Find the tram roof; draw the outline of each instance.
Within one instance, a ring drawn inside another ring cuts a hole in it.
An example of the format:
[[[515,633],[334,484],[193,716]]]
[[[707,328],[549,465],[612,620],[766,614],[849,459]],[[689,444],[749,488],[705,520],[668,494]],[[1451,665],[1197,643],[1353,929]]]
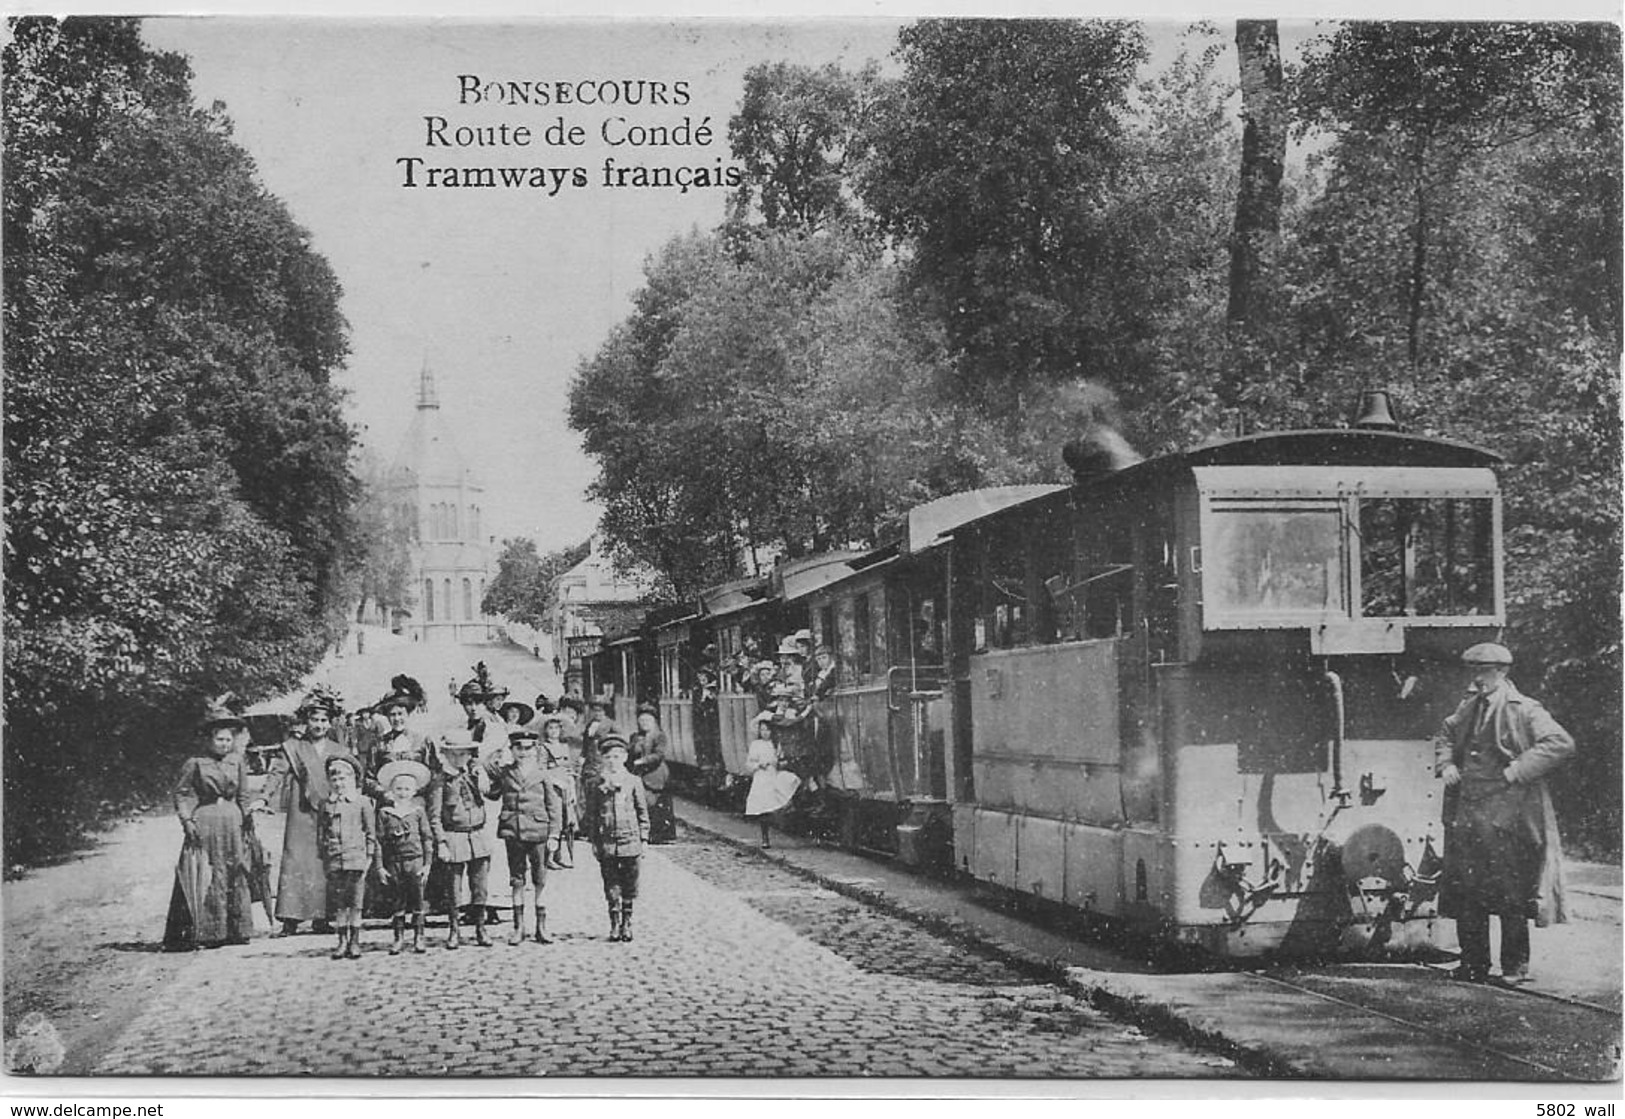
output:
[[[1050,487],[1052,491],[1000,508],[943,532],[946,537],[968,528],[987,528],[1004,517],[1032,513],[1070,502],[1074,497],[1154,484],[1174,475],[1212,467],[1278,468],[1282,469],[1402,467],[1412,472],[1435,469],[1487,468],[1504,460],[1500,454],[1470,444],[1434,436],[1365,428],[1337,428],[1272,432],[1212,441],[1184,451],[1156,456],[1068,487]]]
[[[852,574],[853,564],[867,554],[859,551],[840,550],[780,563],[771,574],[771,582],[785,602],[797,601],[829,584],[843,579]]]

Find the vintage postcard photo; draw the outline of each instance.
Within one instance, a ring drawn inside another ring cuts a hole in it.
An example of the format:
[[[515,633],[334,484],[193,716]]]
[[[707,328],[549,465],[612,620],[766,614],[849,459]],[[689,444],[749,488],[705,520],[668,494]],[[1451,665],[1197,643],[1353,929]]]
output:
[[[922,1091],[1177,1082],[1216,1092],[1269,1082],[1618,1085],[1621,1031],[1621,48],[1618,22],[1059,18],[422,19],[16,16],[4,40],[4,1064],[9,1092],[52,1078],[329,1078],[510,1084],[744,1085],[815,1096],[835,1082]]]

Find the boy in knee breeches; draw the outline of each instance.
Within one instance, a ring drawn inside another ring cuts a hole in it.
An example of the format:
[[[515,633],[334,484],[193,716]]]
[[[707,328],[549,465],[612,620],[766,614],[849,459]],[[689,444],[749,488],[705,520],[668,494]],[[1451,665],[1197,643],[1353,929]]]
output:
[[[392,891],[394,898],[392,924],[394,938],[389,951],[393,956],[401,953],[406,916],[410,913],[413,924],[413,952],[424,953],[423,935],[425,914],[424,890],[433,861],[434,845],[429,820],[419,796],[431,777],[427,766],[413,760],[399,760],[383,765],[378,776],[379,783],[386,791],[390,801],[379,812],[378,826],[380,847],[379,881]]]
[[[487,883],[491,852],[485,832],[486,820],[485,797],[488,789],[484,769],[474,758],[477,745],[468,731],[461,729],[446,732],[438,746],[442,767],[431,782],[428,800],[428,815],[438,857],[451,871],[451,894],[448,907],[449,930],[446,945],[449,950],[461,947],[462,939],[458,923],[457,880],[466,874],[468,894],[475,921],[475,943],[483,948],[492,946],[486,930]]]
[[[486,773],[492,785],[486,797],[503,801],[497,834],[506,844],[513,909],[513,928],[509,938],[510,946],[521,943],[524,933],[524,893],[527,880],[534,883],[536,917],[535,938],[539,944],[553,943],[546,927],[546,910],[542,902],[547,870],[544,856],[560,840],[564,811],[558,788],[539,757],[537,732],[521,730],[509,733],[509,745],[498,751],[486,765]]]
[[[618,734],[609,734],[601,742],[601,766],[589,799],[588,829],[601,872],[611,927],[609,940],[620,942],[632,941],[632,909],[638,892],[639,870],[644,843],[648,842],[650,819],[647,797],[641,779],[627,772],[628,743]]]
[[[354,757],[346,754],[330,758],[325,766],[332,793],[321,809],[318,837],[327,881],[328,904],[333,913],[339,940],[331,958],[360,958],[359,944],[366,873],[377,856],[376,826],[372,803],[360,793],[361,765]]]

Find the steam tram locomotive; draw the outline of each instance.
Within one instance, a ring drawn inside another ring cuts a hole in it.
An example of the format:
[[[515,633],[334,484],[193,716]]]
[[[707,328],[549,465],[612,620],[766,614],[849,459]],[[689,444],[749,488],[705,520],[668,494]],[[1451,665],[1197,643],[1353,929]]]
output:
[[[836,652],[839,686],[819,707],[817,733],[831,760],[822,794],[838,815],[840,840],[1141,928],[1149,934],[1232,956],[1412,948],[1431,941],[1442,852],[1441,783],[1433,776],[1431,736],[1466,684],[1457,658],[1468,645],[1497,637],[1504,622],[1497,455],[1461,443],[1397,431],[1383,408],[1352,428],[1259,434],[1091,473],[1079,459],[1075,485],[977,490],[920,506],[874,551],[803,561],[768,578],[716,588],[680,618],[657,619],[641,640],[658,653],[661,713],[676,759],[693,772],[748,778],[742,763],[755,701],[744,695],[699,696],[691,666],[724,659],[746,633],[783,634],[805,627]]]

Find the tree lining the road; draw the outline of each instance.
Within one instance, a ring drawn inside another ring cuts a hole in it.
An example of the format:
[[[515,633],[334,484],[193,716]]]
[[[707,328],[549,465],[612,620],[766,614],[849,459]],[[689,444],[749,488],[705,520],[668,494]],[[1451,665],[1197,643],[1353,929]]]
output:
[[[263,189],[222,108],[194,109],[185,58],[145,48],[135,19],[17,19],[4,51],[5,235],[5,553],[6,849],[11,862],[59,840],[134,782],[172,775],[168,752],[193,735],[204,697],[230,691],[248,699],[292,687],[343,625],[357,553],[351,435],[331,376],[348,351],[337,280],[282,204]]]
[[[1256,430],[1342,422],[1363,388],[1388,387],[1407,426],[1479,443],[1504,453],[1509,639],[1518,649],[1520,679],[1590,744],[1559,789],[1571,834],[1600,850],[1618,852],[1620,687],[1620,32],[1612,24],[1331,24],[1276,83],[1270,26],[1238,25],[1251,117],[1263,134],[1247,149],[1227,103],[1238,83],[1215,72],[1219,29],[1193,27],[1176,62],[1136,81],[1144,36],[1132,23],[922,20],[899,35],[900,77],[779,65],[753,68],[733,142],[754,173],[724,226],[675,239],[652,257],[631,314],[576,371],[570,417],[598,465],[606,544],[625,559],[657,569],[677,595],[750,571],[760,558],[870,541],[878,519],[929,497],[986,484],[1066,480],[1057,451],[1069,432],[1120,402],[1128,437],[1147,453],[1192,445],[1246,424]],[[1275,181],[1272,164],[1288,126],[1310,154]]]
[[[541,556],[534,540],[527,538],[508,538],[503,541],[497,564],[497,572],[487,587],[481,602],[481,611],[487,615],[499,615],[541,631],[552,632],[554,609],[557,603],[556,585],[558,577],[577,565],[590,553],[590,540],[553,550]]]

